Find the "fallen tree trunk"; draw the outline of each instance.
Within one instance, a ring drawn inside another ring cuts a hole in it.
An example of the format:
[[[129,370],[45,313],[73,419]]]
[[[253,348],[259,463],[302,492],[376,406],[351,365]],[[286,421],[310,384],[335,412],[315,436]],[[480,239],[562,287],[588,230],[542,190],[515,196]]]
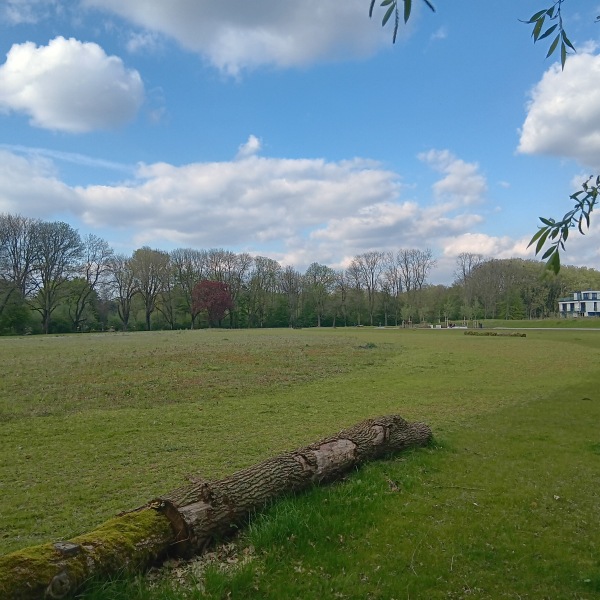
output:
[[[23,600],[46,598],[57,599],[68,597],[87,580],[124,571],[135,572],[145,569],[172,554],[183,555],[201,551],[214,539],[229,533],[252,513],[282,494],[300,491],[313,485],[332,481],[365,462],[414,446],[425,445],[431,438],[431,429],[423,423],[408,423],[397,414],[364,421],[333,436],[292,452],[285,453],[216,481],[193,479],[188,484],[154,500],[142,507],[120,515],[91,532],[64,542],[31,547],[0,557],[0,598]]]

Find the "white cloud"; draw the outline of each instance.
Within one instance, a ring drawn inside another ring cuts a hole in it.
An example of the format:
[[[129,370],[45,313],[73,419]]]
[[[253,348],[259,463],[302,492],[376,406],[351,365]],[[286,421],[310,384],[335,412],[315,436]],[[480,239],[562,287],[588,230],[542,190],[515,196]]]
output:
[[[248,139],[244,144],[240,145],[237,153],[236,158],[239,159],[247,158],[256,154],[260,151],[262,144],[259,138],[251,134]]]
[[[462,253],[471,253],[480,254],[487,257],[500,258],[510,258],[514,257],[529,258],[533,258],[533,251],[527,248],[529,242],[529,238],[516,240],[508,236],[497,237],[481,233],[462,233],[464,234],[451,238],[447,238],[443,245],[443,255],[449,257],[455,257]]]
[[[13,45],[8,53],[6,62],[0,66],[0,110],[20,112],[30,115],[32,125],[47,129],[77,133],[120,126],[134,117],[143,100],[144,87],[138,71],[126,69],[119,57],[106,55],[103,49],[95,43],[86,43],[58,36],[47,45],[38,47],[31,42]]]
[[[4,21],[11,25],[30,24],[34,24],[50,15],[50,8],[59,9],[56,0],[3,0],[3,4],[0,8],[0,22]]]
[[[332,219],[341,211],[353,213],[364,207],[394,196],[397,192],[396,174],[373,167],[371,162],[358,160],[330,163],[320,159],[273,159],[250,156],[232,162],[191,164],[179,167],[164,163],[140,166],[137,181],[117,186],[92,186],[78,190],[83,202],[81,215],[87,224],[117,227],[125,221],[129,226],[152,232],[157,231],[174,243],[203,247],[215,245],[243,246],[264,244],[286,239],[298,232]]]
[[[27,158],[17,156],[9,151],[0,150],[0,213],[22,214],[27,216],[51,219],[57,213],[76,211],[78,198],[74,190],[70,188],[57,178],[52,161],[42,156],[34,156]]]
[[[563,72],[558,64],[552,65],[532,91],[527,114],[521,133],[518,151],[527,154],[542,154],[575,159],[581,163],[594,169],[600,168],[600,55],[581,53],[569,57]]]
[[[98,168],[134,174],[134,166],[103,159],[99,159],[78,153],[59,151],[51,149],[45,148],[30,147],[16,144],[0,144],[0,150],[6,150],[14,154],[22,154],[30,158],[35,161],[41,158],[46,158],[88,167]],[[47,164],[51,164],[48,160]]]
[[[436,41],[445,40],[448,36],[448,32],[446,27],[444,26],[443,26],[439,28],[430,36],[431,41]]]
[[[145,32],[134,32],[130,33],[126,46],[127,50],[131,53],[145,53],[158,51],[162,46],[162,42],[159,36],[153,32],[143,31]]]
[[[348,258],[368,250],[394,250],[401,247],[432,248],[436,254],[443,253],[449,264],[459,252],[468,251],[497,256],[522,255],[524,242],[469,233],[483,221],[480,215],[439,202],[421,203],[404,195],[410,192],[401,183],[397,174],[372,161],[362,159],[334,162],[317,159],[286,159],[261,157],[253,154],[227,162],[197,163],[180,166],[163,163],[140,165],[132,178],[117,185],[70,187],[58,181],[48,152],[43,155],[32,153],[20,157],[4,152],[0,174],[0,211],[40,216],[71,215],[84,231],[111,232],[108,238],[127,238],[132,250],[144,244],[160,247],[224,247],[268,256],[301,269],[315,260],[338,268],[348,262]],[[105,161],[75,155],[69,159],[100,165]],[[241,148],[259,149],[258,139],[251,136]]]
[[[487,183],[485,177],[479,173],[479,165],[475,163],[468,163],[458,158],[447,150],[433,150],[418,155],[419,159],[429,165],[435,170],[445,175],[443,179],[436,182],[433,186],[434,195],[440,201],[445,202],[456,207],[475,204],[483,200],[487,192]]]
[[[438,239],[441,251],[432,281],[450,284],[455,278],[455,271],[457,266],[456,259],[460,253],[481,254],[486,259],[508,259],[512,258],[535,259],[532,248],[528,248],[529,238],[514,239],[508,236],[497,236],[480,233],[473,233],[467,232],[460,235]]]
[[[371,54],[384,43],[390,44],[390,32],[381,27],[380,14],[376,12],[372,21],[368,20],[368,4],[363,0],[346,0],[342,2],[324,2],[320,0],[303,0],[299,2],[283,2],[279,0],[232,0],[228,2],[176,0],[127,0],[82,0],[85,6],[115,13],[148,31],[159,32],[176,40],[185,48],[204,56],[213,66],[235,76],[242,71],[264,65],[283,67],[305,66],[321,59],[344,59]],[[400,35],[405,35],[412,26],[412,18],[407,27],[401,27]]]

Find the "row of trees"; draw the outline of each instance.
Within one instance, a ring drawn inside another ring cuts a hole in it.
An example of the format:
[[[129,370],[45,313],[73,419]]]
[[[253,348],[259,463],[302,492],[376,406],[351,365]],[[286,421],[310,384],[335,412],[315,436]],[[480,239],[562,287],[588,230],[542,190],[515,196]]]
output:
[[[91,234],[82,238],[74,228],[64,222],[48,222],[10,214],[0,214],[0,322],[4,329],[18,329],[21,324],[29,321],[29,312],[33,310],[39,314],[42,332],[49,333],[52,314],[63,304],[75,330],[79,329],[85,319],[86,310],[95,298],[96,291],[108,272],[109,262],[113,253],[106,241]]]
[[[114,253],[107,242],[94,235],[81,236],[70,225],[60,222],[46,222],[17,215],[0,214],[0,333],[45,332],[74,332],[94,329],[191,328],[202,326],[252,327],[364,325],[395,325],[428,321],[492,318],[538,318],[555,313],[557,299],[572,289],[600,288],[600,272],[566,266],[558,276],[544,272],[540,262],[516,259],[487,261],[482,255],[466,253],[459,255],[453,286],[433,286],[426,282],[436,262],[431,250],[401,249],[394,252],[369,251],[355,256],[346,269],[337,270],[315,262],[302,273],[291,266],[283,266],[271,258],[221,249],[199,250],[186,247],[169,252],[143,247],[128,255]]]
[[[538,261],[517,259],[486,259],[481,254],[464,253],[457,257],[457,268],[455,272],[454,297],[454,307],[458,306],[463,318],[531,319],[548,317],[556,314],[558,307],[558,299],[575,290],[590,289],[600,289],[600,271],[583,267],[564,266],[558,275],[544,269],[544,265]]]

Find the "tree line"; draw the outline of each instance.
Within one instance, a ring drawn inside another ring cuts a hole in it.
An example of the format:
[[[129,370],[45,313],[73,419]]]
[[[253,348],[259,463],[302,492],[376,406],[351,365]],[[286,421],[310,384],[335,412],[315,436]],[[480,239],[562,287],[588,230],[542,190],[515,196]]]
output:
[[[61,333],[100,330],[176,329],[217,326],[234,328],[375,325],[402,325],[449,320],[495,318],[539,318],[555,313],[557,299],[573,289],[600,287],[600,273],[592,269],[565,267],[558,276],[544,272],[539,261],[487,259],[479,254],[462,253],[457,259],[455,281],[451,286],[431,285],[427,280],[436,262],[431,250],[402,248],[392,252],[370,251],[355,256],[346,269],[336,269],[314,262],[303,273],[271,258],[217,248],[205,250],[182,248],[169,252],[145,246],[128,255],[116,253],[103,238],[90,234],[83,236],[65,222],[49,222],[13,214],[0,214],[0,334]]]

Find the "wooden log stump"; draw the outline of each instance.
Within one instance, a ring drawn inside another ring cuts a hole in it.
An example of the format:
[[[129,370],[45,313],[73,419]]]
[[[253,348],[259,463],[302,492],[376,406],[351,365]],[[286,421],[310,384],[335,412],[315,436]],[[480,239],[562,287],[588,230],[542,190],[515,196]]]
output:
[[[0,557],[0,598],[13,600],[60,599],[70,596],[89,579],[111,575],[122,571],[139,572],[173,554],[184,555],[200,552],[214,539],[231,533],[252,513],[283,494],[302,491],[312,486],[332,481],[365,462],[412,447],[426,445],[431,438],[431,430],[425,423],[409,423],[396,414],[364,421],[335,435],[300,449],[271,458],[215,482],[192,478],[189,483],[134,510],[120,515],[91,532],[64,542],[46,544],[25,549]]]

